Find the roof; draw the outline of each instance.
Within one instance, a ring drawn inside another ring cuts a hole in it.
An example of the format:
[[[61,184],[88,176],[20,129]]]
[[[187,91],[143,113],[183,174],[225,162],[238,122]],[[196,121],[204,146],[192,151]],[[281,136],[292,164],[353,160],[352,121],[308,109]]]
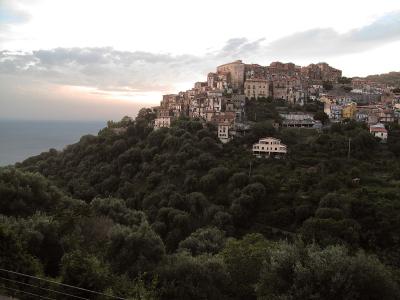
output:
[[[385,128],[377,127],[371,127],[370,130],[370,132],[380,132],[387,133],[387,130]]]
[[[272,140],[270,139],[274,140],[279,141],[281,140],[276,138],[270,137],[265,137],[267,138],[263,138],[259,139],[259,141]]]

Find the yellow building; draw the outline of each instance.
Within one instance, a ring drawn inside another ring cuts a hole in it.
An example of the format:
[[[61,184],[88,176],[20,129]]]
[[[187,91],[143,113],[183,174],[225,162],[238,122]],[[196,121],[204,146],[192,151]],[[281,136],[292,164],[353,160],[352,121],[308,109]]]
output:
[[[353,102],[347,104],[345,104],[342,109],[342,118],[345,119],[354,119],[356,115],[357,109],[357,104]]]
[[[269,83],[267,80],[263,79],[247,79],[244,84],[245,89],[244,87],[246,97],[250,99],[253,98],[257,99],[260,98],[267,98],[269,95]]]

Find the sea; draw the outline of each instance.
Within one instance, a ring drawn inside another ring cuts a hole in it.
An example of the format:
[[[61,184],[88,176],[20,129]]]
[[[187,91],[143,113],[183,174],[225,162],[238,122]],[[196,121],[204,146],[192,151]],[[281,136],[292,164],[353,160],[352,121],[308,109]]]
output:
[[[71,144],[78,142],[81,136],[89,134],[97,135],[98,131],[106,126],[106,121],[12,121],[0,120],[0,166],[4,166],[11,165],[24,160],[32,156],[37,155],[52,148],[60,150]]]

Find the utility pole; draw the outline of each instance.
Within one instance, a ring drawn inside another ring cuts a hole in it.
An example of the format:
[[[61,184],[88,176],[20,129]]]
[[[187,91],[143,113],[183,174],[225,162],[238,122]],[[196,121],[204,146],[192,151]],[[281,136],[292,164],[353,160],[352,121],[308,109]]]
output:
[[[351,149],[351,138],[349,138],[348,143],[348,159],[350,159]]]
[[[252,162],[250,159],[249,168],[249,177],[251,177],[252,166]]]

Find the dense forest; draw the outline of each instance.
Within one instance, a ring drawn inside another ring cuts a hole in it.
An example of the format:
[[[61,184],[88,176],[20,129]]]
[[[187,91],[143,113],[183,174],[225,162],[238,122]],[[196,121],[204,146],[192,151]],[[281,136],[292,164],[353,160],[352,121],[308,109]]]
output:
[[[151,125],[154,115],[150,110],[142,109],[135,120],[125,118],[119,122],[111,122],[95,136],[83,136],[78,143],[68,146],[62,151],[51,150],[12,166],[0,169],[0,290],[21,299],[32,299],[32,293],[51,299],[165,299],[169,300],[214,299],[400,299],[400,128],[394,124],[390,125],[388,143],[382,144],[369,133],[365,125],[351,121],[326,126],[321,132],[310,129],[276,129],[271,122],[280,118],[272,101],[259,101],[248,106],[248,113],[257,111],[257,118],[247,134],[226,144],[219,143],[214,126],[192,119],[179,118],[171,127],[153,131]],[[265,136],[278,137],[287,145],[289,153],[284,159],[255,158],[250,151],[252,143]]]

